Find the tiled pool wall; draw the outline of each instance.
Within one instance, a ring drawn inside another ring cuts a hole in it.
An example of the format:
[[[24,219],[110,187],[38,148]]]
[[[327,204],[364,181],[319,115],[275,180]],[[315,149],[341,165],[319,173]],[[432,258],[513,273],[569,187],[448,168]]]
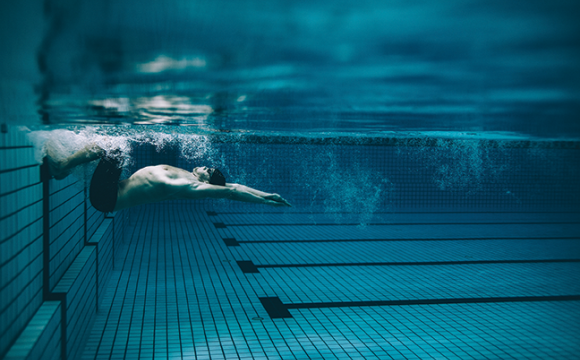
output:
[[[45,357],[74,359],[95,315],[102,294],[99,290],[106,281],[113,266],[113,255],[114,243],[121,241],[126,214],[122,212],[108,218],[91,207],[85,184],[70,176],[60,182],[46,178],[44,168],[34,160],[34,148],[25,135],[14,127],[6,127],[0,135],[0,230],[0,358],[22,358],[37,359],[41,353]]]
[[[387,139],[377,140],[352,138],[314,139],[279,137],[274,141],[252,136],[245,138],[217,137],[212,145],[192,159],[185,156],[190,152],[179,145],[167,146],[159,152],[152,144],[135,148],[135,168],[159,164],[167,164],[189,169],[198,166],[208,166],[220,168],[229,182],[241,183],[264,191],[280,193],[295,206],[284,211],[340,213],[345,212],[456,211],[513,211],[532,212],[577,211],[580,207],[580,190],[576,184],[580,173],[580,144],[576,142],[487,141],[481,140]],[[222,211],[273,211],[268,207],[225,201],[207,200],[195,202],[202,208],[217,207]]]

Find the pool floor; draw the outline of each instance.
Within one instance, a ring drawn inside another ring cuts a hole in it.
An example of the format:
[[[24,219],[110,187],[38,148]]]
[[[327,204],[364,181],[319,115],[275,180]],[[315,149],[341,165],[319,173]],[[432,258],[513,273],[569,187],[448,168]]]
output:
[[[361,227],[358,214],[242,213],[197,210],[189,206],[158,204],[134,209],[120,249],[116,249],[114,269],[83,352],[83,359],[151,358],[168,359],[477,359],[578,359],[580,346],[580,220],[578,213],[390,213],[376,214]]]

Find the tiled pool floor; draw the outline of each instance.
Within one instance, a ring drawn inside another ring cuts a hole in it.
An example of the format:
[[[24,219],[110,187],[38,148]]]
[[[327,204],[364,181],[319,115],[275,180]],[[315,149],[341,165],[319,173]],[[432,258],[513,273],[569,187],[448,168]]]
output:
[[[357,215],[299,214],[243,214],[197,211],[185,206],[170,206],[161,204],[136,208],[124,239],[123,249],[116,251],[115,268],[84,351],[84,359],[134,358],[185,359],[399,359],[579,359],[580,350],[580,225],[577,214],[378,214],[365,226],[357,225]]]

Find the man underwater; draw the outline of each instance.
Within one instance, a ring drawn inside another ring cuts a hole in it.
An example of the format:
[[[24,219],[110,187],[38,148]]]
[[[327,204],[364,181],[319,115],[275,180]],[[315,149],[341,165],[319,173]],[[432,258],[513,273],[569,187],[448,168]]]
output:
[[[167,165],[148,166],[137,171],[126,180],[119,181],[122,172],[121,161],[112,154],[106,154],[104,150],[94,143],[87,146],[65,159],[56,160],[52,153],[49,143],[47,147],[48,156],[45,158],[52,176],[59,181],[69,175],[71,168],[99,159],[99,163],[93,175],[90,186],[90,200],[93,207],[102,212],[112,212],[139,205],[169,200],[220,198],[238,201],[276,206],[292,206],[278,194],[263,192],[240,184],[226,183],[226,179],[219,170],[205,167],[197,167],[190,171]]]

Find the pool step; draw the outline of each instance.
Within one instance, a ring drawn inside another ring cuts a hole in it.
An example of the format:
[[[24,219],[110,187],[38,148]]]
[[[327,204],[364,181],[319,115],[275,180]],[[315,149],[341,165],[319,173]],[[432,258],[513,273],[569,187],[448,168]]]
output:
[[[104,219],[91,238],[79,253],[48,295],[49,301],[45,301],[12,346],[6,355],[5,359],[77,359],[81,357],[85,339],[88,335],[98,307],[103,292],[98,289],[103,287],[110,275],[113,265],[114,244],[113,237],[114,230],[113,219]]]
[[[61,331],[60,327],[61,313],[61,303],[58,301],[45,301],[41,306],[20,335],[5,357],[6,360],[27,359],[33,360],[38,359],[60,359],[61,355]]]

